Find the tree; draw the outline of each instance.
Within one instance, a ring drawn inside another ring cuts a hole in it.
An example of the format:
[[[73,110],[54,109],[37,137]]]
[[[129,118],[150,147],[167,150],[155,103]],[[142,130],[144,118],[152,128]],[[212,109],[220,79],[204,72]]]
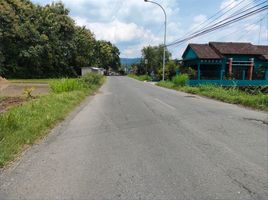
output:
[[[173,77],[174,77],[179,69],[179,64],[178,66],[174,60],[170,60],[166,63],[165,68],[165,79],[167,79],[171,80],[172,78]],[[158,77],[162,77],[162,72],[163,74],[162,68],[159,68],[157,74]]]
[[[144,68],[137,71],[148,73],[146,74],[151,74],[153,71],[153,73],[158,75],[158,79],[159,78],[161,77],[158,72],[162,69],[163,57],[163,53],[164,49],[163,45],[158,45],[160,46],[148,46],[143,48],[142,51],[142,55],[143,59],[140,67]],[[170,57],[171,57],[171,53],[168,51],[166,51],[166,62],[168,62]],[[147,60],[147,64],[146,65],[145,60]]]
[[[73,77],[79,75],[82,67],[95,65],[98,64],[107,68],[118,70],[120,66],[119,51],[117,47],[106,41],[96,41],[93,33],[84,27],[76,26],[74,21],[69,15],[69,10],[65,8],[64,4],[60,2],[49,4],[45,6],[36,5],[27,0],[1,0],[0,6],[0,75],[9,78],[36,78],[59,77]]]
[[[71,64],[74,68],[77,74],[80,74],[81,68],[82,67],[91,66],[95,65],[96,61],[95,56],[95,45],[96,41],[93,33],[89,30],[84,27],[76,27],[75,32],[75,36],[73,40],[74,44],[72,55],[72,59]]]
[[[119,70],[121,65],[120,60],[120,56],[119,58],[120,53],[119,49],[115,46],[109,42],[101,40],[96,42],[96,48],[95,57],[97,58],[96,63],[99,67],[102,67],[107,70],[111,69],[115,71],[117,71]]]

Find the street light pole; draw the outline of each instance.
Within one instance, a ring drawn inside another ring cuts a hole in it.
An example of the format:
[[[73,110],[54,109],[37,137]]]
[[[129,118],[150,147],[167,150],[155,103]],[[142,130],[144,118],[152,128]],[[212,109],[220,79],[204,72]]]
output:
[[[152,3],[157,5],[161,8],[164,13],[165,19],[165,24],[164,22],[165,27],[164,34],[164,40],[163,55],[163,70],[162,79],[164,82],[165,78],[165,65],[166,49],[166,32],[167,20],[167,16],[164,8],[158,3],[153,1],[145,0],[143,1],[147,2]]]

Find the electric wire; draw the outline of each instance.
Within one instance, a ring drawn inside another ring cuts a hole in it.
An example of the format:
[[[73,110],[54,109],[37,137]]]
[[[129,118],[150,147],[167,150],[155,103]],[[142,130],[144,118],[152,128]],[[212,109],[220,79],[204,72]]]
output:
[[[190,36],[178,41],[171,43],[165,46],[171,46],[182,42],[187,41],[194,38],[208,33],[219,29],[221,28],[229,25],[242,20],[258,13],[263,12],[263,11],[268,9],[268,5],[262,7],[249,12],[232,19],[231,19],[220,24],[216,24],[216,25],[211,27],[207,29]]]

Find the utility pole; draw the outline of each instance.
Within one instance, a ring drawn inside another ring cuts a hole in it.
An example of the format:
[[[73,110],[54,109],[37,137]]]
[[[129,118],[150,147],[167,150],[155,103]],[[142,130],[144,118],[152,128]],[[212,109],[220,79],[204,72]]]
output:
[[[143,1],[151,3],[158,5],[161,8],[164,13],[165,19],[164,26],[165,24],[164,36],[164,40],[163,55],[163,70],[162,79],[164,82],[165,78],[165,63],[166,57],[165,59],[166,55],[166,31],[167,21],[167,17],[165,9],[158,3],[153,1],[145,0]]]

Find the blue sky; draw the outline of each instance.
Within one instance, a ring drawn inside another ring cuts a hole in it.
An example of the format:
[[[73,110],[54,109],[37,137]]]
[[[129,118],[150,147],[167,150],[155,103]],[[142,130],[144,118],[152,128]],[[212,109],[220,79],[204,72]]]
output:
[[[150,3],[146,3],[142,0],[61,0],[70,11],[70,14],[78,25],[83,25],[93,31],[97,39],[102,39],[110,41],[119,47],[121,53],[121,57],[139,57],[142,47],[148,45],[157,45],[163,42],[164,20],[163,13],[159,7]],[[168,16],[167,37],[168,43],[182,37],[194,27],[197,27],[208,18],[219,10],[227,5],[239,8],[238,4],[241,0],[154,0],[165,7]],[[248,41],[254,43],[267,44],[267,24],[268,17],[264,17],[266,13],[262,13],[223,30],[219,31],[194,39],[188,42],[204,43],[210,41]],[[179,58],[188,43],[175,47],[169,48],[174,58]],[[44,5],[53,1],[51,0],[33,0],[33,2]],[[254,4],[254,0],[244,0],[242,5]],[[262,18],[264,18],[261,22],[255,23]],[[260,27],[262,31],[259,38],[259,33]]]

